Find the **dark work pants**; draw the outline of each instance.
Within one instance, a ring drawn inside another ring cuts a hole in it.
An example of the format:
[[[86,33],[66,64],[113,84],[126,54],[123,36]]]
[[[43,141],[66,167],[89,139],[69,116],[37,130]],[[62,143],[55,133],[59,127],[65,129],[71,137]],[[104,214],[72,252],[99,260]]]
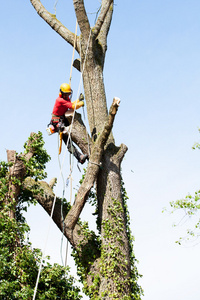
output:
[[[64,142],[67,146],[69,152],[74,155],[75,158],[79,161],[81,154],[73,144],[67,133],[65,133],[62,138]],[[69,137],[69,142],[68,140]]]

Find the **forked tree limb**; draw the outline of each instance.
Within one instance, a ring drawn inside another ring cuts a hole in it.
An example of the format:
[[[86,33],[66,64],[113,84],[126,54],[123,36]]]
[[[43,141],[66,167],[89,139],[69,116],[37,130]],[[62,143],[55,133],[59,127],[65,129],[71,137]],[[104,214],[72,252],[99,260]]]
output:
[[[107,16],[109,9],[112,9],[111,6],[113,4],[113,0],[105,0],[107,1],[102,1],[102,4],[100,13],[95,25],[93,28],[93,33],[95,38],[97,37],[100,32],[101,29]],[[108,32],[108,30],[110,26],[110,22],[108,22],[107,21],[108,29],[104,31],[107,32]]]
[[[60,197],[56,197],[51,186],[51,185],[44,181],[40,181],[36,182],[33,178],[28,177],[24,180],[23,184],[23,188],[29,191],[35,190],[37,187],[38,192],[37,193],[32,195],[48,214],[51,215],[54,201],[55,201],[54,211],[52,217],[53,221],[68,240],[73,247],[76,248],[81,241],[85,240],[85,244],[87,242],[82,234],[81,226],[77,224],[76,225],[73,232],[73,237],[72,239],[72,235],[67,233],[65,228],[63,228],[63,217],[65,220],[68,210],[65,203],[63,207],[61,210],[61,205],[62,205]],[[62,210],[62,215],[61,213]]]
[[[65,40],[71,45],[74,46],[75,34],[67,28],[57,19],[55,15],[48,12],[46,8],[42,4],[40,0],[30,0],[31,3],[40,17],[54,30]],[[104,28],[103,32],[107,35],[110,26],[112,14],[107,13],[112,9],[113,4],[113,0],[102,0],[101,10],[95,25],[92,30],[94,40],[98,36],[103,26]],[[76,15],[77,21],[79,25],[82,36],[87,40],[89,35],[90,30],[90,26],[89,22],[85,8],[84,1],[82,0],[73,0],[74,7]],[[79,54],[80,52],[79,38],[77,35],[76,40],[75,48]],[[104,41],[105,39],[107,37],[104,37]]]
[[[75,11],[77,19],[81,32],[82,35],[86,38],[88,38],[89,33],[90,29],[90,26],[86,11],[85,9],[84,2],[83,0],[73,0],[74,6]],[[109,10],[110,9],[112,4],[113,4],[113,0],[107,0],[105,1],[103,0],[101,5],[101,9],[95,25],[92,30],[94,39],[98,36],[106,18]],[[107,22],[108,27],[109,29],[110,23],[110,22]],[[105,30],[105,32],[108,32],[108,30]]]

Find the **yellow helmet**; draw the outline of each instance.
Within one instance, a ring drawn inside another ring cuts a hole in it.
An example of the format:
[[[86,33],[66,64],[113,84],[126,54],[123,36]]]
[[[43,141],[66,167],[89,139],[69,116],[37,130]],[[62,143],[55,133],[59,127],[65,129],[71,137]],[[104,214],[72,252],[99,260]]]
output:
[[[66,83],[62,83],[64,84],[61,84],[60,88],[60,92],[63,93],[71,93],[72,91],[70,85]]]

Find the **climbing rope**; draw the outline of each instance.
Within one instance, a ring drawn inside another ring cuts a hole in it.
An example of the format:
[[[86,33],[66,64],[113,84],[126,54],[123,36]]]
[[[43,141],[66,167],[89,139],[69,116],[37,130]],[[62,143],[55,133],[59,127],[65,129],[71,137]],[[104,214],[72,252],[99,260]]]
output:
[[[73,158],[71,152],[70,155],[70,173],[67,179],[68,180],[70,181],[70,204],[71,206],[72,198],[72,183],[73,179],[72,175],[73,167],[72,163],[73,159],[71,158]],[[69,243],[67,239],[66,244],[65,258],[65,262],[64,266],[66,267],[67,265],[68,249],[68,245]]]
[[[65,187],[64,176],[63,178],[63,198],[61,202],[61,215],[63,227],[62,233],[61,244],[60,250],[62,265],[66,267],[67,266],[67,262],[68,246],[68,239],[67,242],[65,256],[65,262],[64,264],[62,250],[63,246],[64,230],[64,223],[63,208],[63,204]],[[72,184],[73,176],[72,178],[73,164],[74,161],[72,153],[70,153],[70,172],[68,177],[66,181],[66,187],[68,187],[70,180],[70,204],[71,206],[72,192]],[[70,141],[70,142],[72,146],[72,141]],[[58,154],[58,158],[59,160],[59,156]]]
[[[79,85],[77,93],[77,99],[80,93],[81,88],[82,90],[82,78],[85,66],[85,63],[87,56],[89,45],[90,40],[91,36],[91,30],[90,28],[90,32],[87,44],[85,57],[84,59],[83,68],[81,71],[80,79],[79,84]],[[70,205],[72,201],[72,176],[71,159],[71,153],[70,155],[70,173],[68,178],[70,179]],[[76,31],[74,45],[73,50],[71,67],[70,76],[70,83],[71,85],[72,71],[74,57],[75,45],[76,41],[77,27],[77,20],[76,23]],[[75,114],[73,114],[71,125],[71,129],[68,137],[68,141],[71,137],[71,131],[73,126],[74,118]],[[67,265],[68,247],[68,241],[67,239],[66,250],[66,255],[65,262],[65,266]],[[87,133],[88,145],[88,152],[90,156],[89,138]],[[75,109],[76,111],[76,107],[75,105]],[[85,115],[84,113],[84,117],[85,119]],[[81,50],[81,47],[80,48]],[[81,55],[80,56],[81,58]]]
[[[60,252],[62,264],[64,266],[63,256],[62,254],[62,250],[64,234],[64,219],[63,210],[63,206],[65,191],[65,182],[62,170],[61,171],[60,155],[60,154],[59,137],[58,135],[58,160],[60,171],[62,175],[63,183],[63,190],[61,202],[61,219],[63,228],[62,231],[62,236],[61,241]],[[70,162],[70,168],[71,166],[71,160]],[[66,186],[68,186],[68,183],[66,183]],[[71,159],[71,156],[70,157]],[[71,173],[71,170],[70,171]]]
[[[52,207],[50,216],[48,229],[46,238],[42,254],[42,256],[39,268],[38,274],[34,291],[33,300],[35,300],[36,295],[39,281],[40,276],[42,268],[42,264],[44,260],[45,262],[45,255],[47,243],[49,236],[50,231],[52,222],[52,218],[55,206],[56,200],[57,191],[59,186],[60,180],[62,173],[63,166],[67,150],[67,147],[66,147],[63,159],[59,176],[56,190],[54,198]]]
[[[75,32],[74,43],[72,57],[71,65],[70,72],[69,80],[69,84],[71,87],[72,72],[73,66],[74,56],[76,44],[77,34],[78,23],[76,19],[76,25]]]
[[[85,67],[86,60],[88,52],[90,39],[91,37],[91,33],[92,31],[90,27],[90,31],[87,44],[85,56],[82,69],[81,68],[81,73],[80,78],[79,87],[77,96],[77,98],[80,90],[82,91],[83,87],[83,75]],[[90,157],[90,151],[89,140],[89,136],[87,132],[87,131],[86,129],[87,138],[88,146],[88,151]],[[83,112],[84,120],[86,119],[85,117],[85,113],[84,108],[83,106]],[[80,49],[80,58],[82,57],[81,52],[81,46]],[[82,65],[81,63],[80,65]]]
[[[52,221],[56,200],[57,190],[59,186],[61,176],[63,176],[62,171],[68,147],[69,141],[71,138],[71,133],[73,125],[74,119],[75,114],[73,114],[71,124],[65,149],[65,151],[61,166],[60,167],[60,172],[57,185],[55,194],[52,207],[50,216],[48,229],[46,238],[43,251],[38,273],[36,283],[32,300],[36,300],[35,299],[37,292],[39,280],[42,268],[42,264],[45,259],[45,255],[47,243],[48,240],[51,227]],[[90,33],[88,39],[85,56],[83,64],[83,67],[81,71],[80,80],[77,95],[77,99],[80,92],[80,91],[84,69],[88,51],[90,39],[91,37],[91,30],[90,28]],[[72,177],[70,177],[71,186],[70,191],[70,202],[71,204],[72,192]],[[72,60],[72,64],[73,66],[74,53],[76,41],[76,34],[75,35],[74,47],[73,51]],[[68,240],[67,243],[66,256],[65,263],[67,263],[67,262]],[[70,71],[70,83],[71,81],[72,75],[72,71]],[[55,10],[58,0],[56,0],[54,8]],[[77,34],[77,23],[76,25],[76,32]],[[72,169],[70,164],[70,173]],[[76,107],[75,105],[75,109],[76,111]],[[88,139],[88,143],[89,145],[89,141]]]

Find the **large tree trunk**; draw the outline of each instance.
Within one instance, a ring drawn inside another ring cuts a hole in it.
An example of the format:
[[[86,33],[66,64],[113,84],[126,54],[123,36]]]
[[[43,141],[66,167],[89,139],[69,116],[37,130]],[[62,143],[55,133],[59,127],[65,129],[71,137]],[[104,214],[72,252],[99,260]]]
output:
[[[101,260],[98,266],[98,270],[103,269],[105,270],[100,274],[99,296],[104,295],[105,299],[116,298],[126,295],[130,295],[130,284],[127,283],[130,276],[130,261],[129,244],[126,231],[126,226],[125,217],[121,192],[121,177],[120,170],[122,158],[127,150],[126,146],[116,147],[114,141],[112,134],[111,134],[106,145],[105,144],[102,160],[102,166],[101,170],[98,174],[97,181],[97,192],[99,217],[101,230],[102,243]],[[104,61],[104,52],[99,50],[100,46],[96,40],[90,42],[91,45],[83,74],[84,89],[87,101],[87,106],[88,118],[93,139],[95,140],[103,128],[108,116],[107,112],[106,99],[103,78],[103,63],[98,63]],[[96,53],[98,53],[98,57],[96,59]],[[121,281],[121,286],[119,286]]]

